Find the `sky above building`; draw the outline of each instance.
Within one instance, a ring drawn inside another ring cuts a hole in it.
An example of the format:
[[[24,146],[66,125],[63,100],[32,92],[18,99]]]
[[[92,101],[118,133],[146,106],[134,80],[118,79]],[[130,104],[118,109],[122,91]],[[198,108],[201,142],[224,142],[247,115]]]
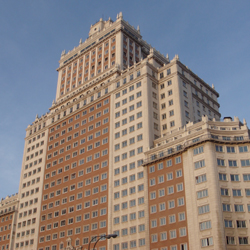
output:
[[[168,54],[171,60],[177,53],[182,62],[207,83],[211,86],[213,84],[220,95],[219,99],[221,116],[238,116],[241,121],[245,118],[250,125],[249,101],[250,83],[250,51],[249,47],[250,39],[250,1],[246,0],[233,1],[229,0],[225,1],[210,0],[198,1],[171,0],[153,1],[142,0],[130,1],[111,0],[107,1],[53,0],[34,1],[30,0],[21,1],[3,0],[0,3],[0,102],[1,106],[0,133],[0,198],[18,192],[24,146],[25,130],[35,119],[36,113],[40,116],[48,112],[56,93],[58,61],[63,50],[68,51],[79,45],[79,40],[87,38],[90,26],[101,19],[107,20],[110,16],[115,22],[117,13],[122,11],[124,19],[135,27],[140,26],[141,34],[145,40],[164,55]]]

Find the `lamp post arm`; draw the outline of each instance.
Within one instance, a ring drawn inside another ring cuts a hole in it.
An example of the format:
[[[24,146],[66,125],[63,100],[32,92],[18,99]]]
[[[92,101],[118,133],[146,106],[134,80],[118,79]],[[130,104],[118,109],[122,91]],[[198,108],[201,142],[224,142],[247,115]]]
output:
[[[95,247],[97,243],[98,243],[101,238],[107,238],[104,236],[100,236],[102,237],[98,237],[100,238],[95,242],[93,250],[95,250]]]
[[[90,241],[88,246],[88,250],[90,250],[90,246],[92,241],[98,237],[99,236],[95,236],[93,237],[92,237],[91,241]]]

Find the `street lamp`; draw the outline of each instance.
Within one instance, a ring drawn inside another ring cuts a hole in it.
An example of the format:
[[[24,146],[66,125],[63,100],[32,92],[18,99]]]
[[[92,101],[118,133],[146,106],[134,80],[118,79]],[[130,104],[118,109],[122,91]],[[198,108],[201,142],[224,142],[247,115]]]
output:
[[[90,241],[88,246],[88,250],[90,250],[90,248],[91,242],[97,238],[99,239],[95,242],[93,250],[95,250],[95,247],[99,240],[103,238],[108,239],[112,238],[116,238],[117,236],[117,234],[110,234],[106,235],[101,235],[92,237],[91,241]]]

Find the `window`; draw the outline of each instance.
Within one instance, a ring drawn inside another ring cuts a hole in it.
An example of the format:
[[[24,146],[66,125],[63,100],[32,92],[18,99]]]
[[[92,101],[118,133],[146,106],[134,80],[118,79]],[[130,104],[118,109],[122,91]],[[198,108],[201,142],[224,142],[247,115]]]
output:
[[[241,160],[241,165],[242,167],[249,166],[250,166],[250,160],[248,159],[246,160]]]
[[[211,238],[207,238],[201,239],[201,243],[202,247],[211,246],[213,245],[213,237],[209,237]]]
[[[236,196],[242,196],[241,189],[232,189],[233,196],[236,197],[234,196],[238,197]]]
[[[217,165],[220,166],[225,166],[225,160],[223,159],[217,159]]]
[[[170,209],[175,207],[175,202],[176,201],[172,200],[168,202],[168,208]]]
[[[205,160],[200,160],[202,161],[195,162],[195,169],[197,169],[201,168],[205,166]]]
[[[246,228],[246,221],[244,220],[236,220],[237,229],[238,228]]]
[[[181,157],[180,156],[175,158],[175,163],[177,164],[181,163]]]
[[[200,199],[208,196],[208,190],[206,189],[202,190],[197,192],[197,199]]]
[[[248,244],[248,237],[239,237],[239,243],[240,245],[244,245]]]
[[[219,152],[223,152],[223,146],[218,145],[214,146],[216,147],[216,151]]]
[[[144,246],[145,244],[145,238],[141,239],[139,239],[139,246]]]
[[[211,221],[204,221],[206,222],[202,222],[199,224],[200,230],[201,231],[208,229],[212,228],[211,227]]]
[[[235,212],[244,212],[244,210],[243,205],[237,204],[235,204],[234,207],[235,208]]]
[[[201,214],[208,213],[210,211],[209,204],[201,206],[198,207],[198,213]]]
[[[227,188],[221,188],[221,195],[225,196],[229,196],[229,192]]]
[[[170,235],[170,239],[176,238],[176,230],[171,230],[169,231]]]
[[[246,196],[249,197],[250,195],[250,189],[245,189]]]
[[[227,175],[225,174],[219,173],[219,180],[223,181],[227,181]]]
[[[229,204],[222,204],[222,210],[226,212],[231,212],[231,205]]]
[[[224,220],[224,224],[226,228],[232,228],[233,227],[232,220]]]
[[[227,147],[227,153],[235,153],[235,148],[230,146],[231,147],[227,146],[226,149]]]
[[[248,152],[248,146],[239,146],[239,151],[240,153],[247,152]]]
[[[230,177],[231,181],[239,181],[239,175],[237,174],[231,174]]]
[[[201,147],[195,148],[193,151],[194,156],[195,155],[205,152],[203,150],[203,146],[199,146]]]

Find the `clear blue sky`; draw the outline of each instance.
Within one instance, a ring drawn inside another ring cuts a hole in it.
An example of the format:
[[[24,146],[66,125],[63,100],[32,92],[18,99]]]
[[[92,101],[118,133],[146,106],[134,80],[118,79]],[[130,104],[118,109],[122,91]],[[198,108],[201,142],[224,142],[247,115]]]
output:
[[[103,17],[106,21],[110,16],[114,21],[118,12],[122,11],[124,19],[134,26],[140,25],[142,38],[166,56],[167,52],[171,60],[177,54],[183,63],[210,85],[213,83],[220,94],[219,102],[221,106],[220,111],[223,116],[238,116],[241,121],[244,117],[250,125],[249,103],[250,81],[250,0],[227,1],[217,0],[183,1],[175,0],[151,1],[129,0],[125,1],[65,0],[15,0],[1,0],[0,5],[0,99],[1,108],[0,131],[0,198],[18,191],[24,144],[25,130],[28,125],[34,121],[36,114],[41,115],[47,112],[55,96],[57,80],[57,74],[56,70],[62,50],[71,50],[79,44],[80,37],[84,40],[87,38],[90,26]]]

